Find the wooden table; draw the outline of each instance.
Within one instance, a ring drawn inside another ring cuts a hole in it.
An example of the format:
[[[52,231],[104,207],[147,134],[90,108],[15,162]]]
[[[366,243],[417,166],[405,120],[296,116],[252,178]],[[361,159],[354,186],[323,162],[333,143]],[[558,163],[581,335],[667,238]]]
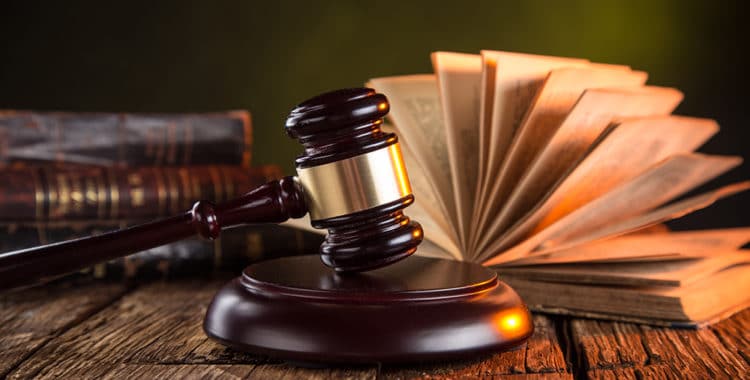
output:
[[[211,296],[225,280],[216,280],[186,280],[128,286],[110,283],[56,284],[0,296],[0,378],[207,378],[311,378],[380,378],[384,379],[505,377],[514,378],[748,378],[750,371],[750,309],[709,328],[698,330],[666,329],[623,323],[553,317],[535,315],[536,332],[524,348],[467,361],[406,366],[368,366],[348,368],[299,368],[280,362],[232,351],[207,339],[200,328],[202,318]]]

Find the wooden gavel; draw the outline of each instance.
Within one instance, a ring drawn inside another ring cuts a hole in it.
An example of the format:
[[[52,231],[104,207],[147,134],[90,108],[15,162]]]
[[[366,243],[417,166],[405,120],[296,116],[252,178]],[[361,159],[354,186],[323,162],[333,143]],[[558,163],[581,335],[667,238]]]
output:
[[[295,160],[298,176],[270,182],[239,197],[218,205],[200,200],[184,214],[100,235],[0,254],[0,290],[36,284],[102,262],[186,238],[197,234],[208,239],[216,239],[222,229],[253,223],[279,223],[291,218],[299,218],[309,212],[313,227],[328,230],[328,234],[320,249],[322,262],[340,273],[366,271],[391,264],[414,253],[422,240],[422,228],[401,212],[414,201],[396,135],[380,130],[382,119],[390,109],[385,96],[370,89],[361,88],[334,91],[309,99],[293,109],[286,123],[286,132],[304,146],[304,152]]]

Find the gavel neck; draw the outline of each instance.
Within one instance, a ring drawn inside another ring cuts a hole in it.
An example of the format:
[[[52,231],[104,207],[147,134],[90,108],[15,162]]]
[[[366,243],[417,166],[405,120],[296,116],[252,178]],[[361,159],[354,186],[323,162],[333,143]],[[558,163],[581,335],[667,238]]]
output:
[[[267,223],[280,223],[292,218],[299,218],[305,215],[308,211],[303,190],[296,177],[289,176],[277,181],[272,181],[230,201],[214,206],[208,202],[201,201],[196,203],[191,211],[196,228],[199,234],[207,238],[216,238],[220,229],[244,224]]]

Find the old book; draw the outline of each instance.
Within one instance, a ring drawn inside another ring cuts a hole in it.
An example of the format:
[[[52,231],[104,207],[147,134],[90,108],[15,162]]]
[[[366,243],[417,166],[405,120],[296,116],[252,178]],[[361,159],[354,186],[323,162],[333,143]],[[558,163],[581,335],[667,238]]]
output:
[[[168,244],[94,266],[81,271],[80,276],[111,280],[169,278],[179,276],[209,274],[219,271],[238,273],[247,265],[256,261],[285,256],[307,254],[317,251],[323,239],[320,235],[300,230],[272,225],[249,225],[224,231],[218,239],[210,241],[196,237]],[[145,220],[97,220],[93,221],[40,222],[0,222],[0,252],[6,252],[82,237],[95,235],[137,224]]]
[[[640,233],[645,229],[707,206],[719,199],[747,189],[750,182],[731,184],[692,197],[684,194],[740,164],[741,158],[701,154],[693,152],[719,130],[715,121],[671,114],[684,96],[679,90],[646,84],[647,74],[625,66],[594,63],[587,60],[484,50],[478,55],[444,52],[432,53],[434,73],[371,79],[369,85],[390,98],[391,110],[386,123],[399,137],[416,201],[406,212],[425,227],[425,240],[418,254],[450,259],[475,261],[496,269],[522,296],[532,309],[618,319],[629,318],[657,324],[699,324],[725,316],[750,303],[750,256],[740,248],[750,240],[750,228],[684,232]]]
[[[208,200],[219,202],[236,197],[271,180],[281,178],[281,169],[275,165],[252,167],[217,165],[162,167],[154,166],[129,168],[68,165],[58,166],[28,166],[0,169],[0,222],[43,221],[103,220],[116,219],[145,220],[174,215],[186,211],[196,200]]]
[[[245,111],[233,111],[218,113],[190,114],[79,113],[60,112],[0,111],[0,166],[18,162],[71,163],[106,166],[181,165],[219,164],[250,166],[252,135],[250,114]]]

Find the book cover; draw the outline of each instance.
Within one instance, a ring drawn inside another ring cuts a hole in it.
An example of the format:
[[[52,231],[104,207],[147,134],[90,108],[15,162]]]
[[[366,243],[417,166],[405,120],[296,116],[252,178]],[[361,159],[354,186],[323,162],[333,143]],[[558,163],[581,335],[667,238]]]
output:
[[[282,178],[281,169],[275,165],[249,167],[222,165],[203,165],[168,167],[148,166],[129,168],[68,165],[62,166],[28,166],[17,168],[0,168],[0,221],[61,221],[109,219],[131,219],[146,220],[169,216],[186,211],[198,200],[209,200],[213,202],[221,202],[241,195],[272,180]]]
[[[21,162],[56,163],[71,163],[104,166],[186,165],[217,164],[251,166],[252,129],[250,114],[246,111],[232,111],[217,113],[190,114],[87,113],[22,111],[6,110],[0,112],[0,166]]]

